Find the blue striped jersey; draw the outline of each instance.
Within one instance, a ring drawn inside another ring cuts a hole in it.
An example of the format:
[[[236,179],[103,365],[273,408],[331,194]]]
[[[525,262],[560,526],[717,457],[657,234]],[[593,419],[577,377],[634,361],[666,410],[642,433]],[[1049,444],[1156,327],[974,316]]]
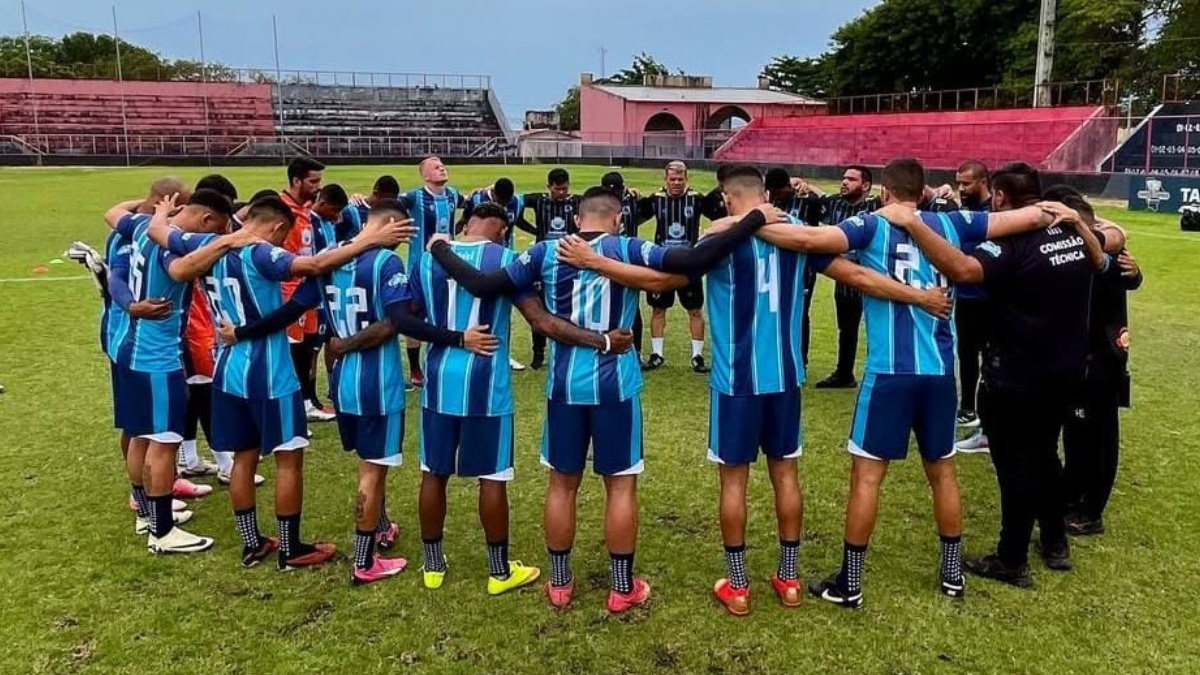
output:
[[[115,362],[137,372],[171,372],[182,369],[181,350],[182,319],[190,289],[190,282],[178,282],[170,278],[167,270],[171,262],[178,258],[175,254],[158,246],[148,236],[150,218],[128,214],[117,223],[116,232],[131,241],[129,253],[129,286],[134,302],[152,298],[169,300],[173,305],[167,318],[153,320],[130,318],[127,331],[114,347],[116,354]]]
[[[525,208],[525,196],[521,194],[514,194],[504,206],[507,216],[508,228],[505,239],[504,245],[509,248],[514,248],[515,228],[514,222],[523,215]],[[491,190],[477,192],[472,195],[464,207],[464,220],[469,219],[475,207],[492,201]]]
[[[915,306],[865,295],[864,301],[867,341],[867,359],[864,372],[882,374],[953,375],[955,364],[955,334],[953,321],[939,319]],[[931,264],[905,231],[894,227],[878,216],[867,214],[850,218],[838,225],[846,235],[850,249],[860,251],[860,264],[915,288],[949,287],[949,283]],[[988,213],[950,210],[942,213],[920,212],[920,218],[936,233],[960,249],[974,247],[987,237]]]
[[[205,279],[205,285],[215,320],[238,327],[257,321],[285,304],[281,282],[291,278],[291,266],[295,256],[284,249],[264,242],[226,253],[219,260]],[[299,389],[285,330],[261,338],[239,341],[231,346],[219,346],[212,384],[222,392],[245,399],[275,399],[292,394]]]
[[[341,212],[340,219],[337,223],[325,220],[315,213],[310,213],[310,220],[313,231],[313,255],[335,247],[356,236],[362,228],[363,222],[360,209],[353,204],[348,206]]]
[[[459,192],[454,188],[447,186],[441,194],[435,195],[423,187],[411,191],[400,196],[398,200],[408,213],[418,231],[416,238],[408,244],[408,269],[415,269],[417,261],[433,235],[438,233],[452,235],[455,221],[455,212],[461,200]]]
[[[711,328],[712,360],[710,387],[721,394],[737,396],[772,394],[796,388],[804,382],[805,376],[801,347],[805,267],[810,264],[819,271],[829,263],[829,257],[815,255],[810,261],[804,253],[782,249],[756,237],[752,237],[741,244],[706,275],[706,307]],[[804,226],[798,219],[791,218],[792,225]]]
[[[102,349],[112,362],[116,362],[117,346],[121,344],[129,330],[131,318],[128,314],[108,293],[104,298],[100,324],[100,341]],[[111,276],[115,269],[123,269],[127,277],[132,246],[128,240],[115,231],[109,234],[105,246],[105,259]],[[139,214],[133,217],[149,222],[150,215]]]
[[[388,320],[387,305],[410,300],[407,275],[400,257],[390,250],[377,248],[362,253],[327,276],[320,277],[318,284],[304,284],[293,298],[300,303],[314,305],[321,304],[326,321],[338,337],[345,339],[364,329],[371,323]],[[399,342],[393,338],[373,348],[345,353],[337,359],[331,379],[332,397],[338,412],[364,416],[379,416],[403,411],[405,404],[405,384],[402,379],[402,364]]]
[[[501,341],[499,347],[492,357],[482,357],[460,348],[430,345],[427,353],[422,401],[423,407],[444,414],[456,416],[500,416],[513,414],[513,399],[509,361],[510,321],[512,302],[504,296],[486,300],[477,298],[459,286],[431,256],[423,256],[409,281],[415,307],[424,312],[427,322],[448,330],[463,331],[478,325],[489,325],[489,331]],[[518,257],[515,251],[491,242],[451,242],[451,250],[473,266],[486,273],[505,268]]]
[[[505,269],[519,291],[533,290],[541,282],[544,304],[550,313],[586,329],[601,332],[617,329],[631,330],[641,296],[637,290],[626,288],[590,270],[582,270],[557,262],[557,240],[547,240],[534,245]],[[593,348],[552,343],[546,390],[549,399],[570,404],[589,405],[627,400],[642,390],[642,379],[636,354],[631,351],[618,355],[601,353]],[[587,243],[605,257],[637,265],[659,268],[666,249],[640,239],[602,234]]]

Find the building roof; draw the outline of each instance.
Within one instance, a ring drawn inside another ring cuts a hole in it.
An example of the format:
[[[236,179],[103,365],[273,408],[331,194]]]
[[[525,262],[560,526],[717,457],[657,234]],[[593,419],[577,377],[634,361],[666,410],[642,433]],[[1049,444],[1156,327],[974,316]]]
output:
[[[704,88],[687,88],[615,85],[591,85],[597,89],[626,100],[653,102],[710,103],[818,105],[824,102],[791,93],[753,88],[724,87]]]

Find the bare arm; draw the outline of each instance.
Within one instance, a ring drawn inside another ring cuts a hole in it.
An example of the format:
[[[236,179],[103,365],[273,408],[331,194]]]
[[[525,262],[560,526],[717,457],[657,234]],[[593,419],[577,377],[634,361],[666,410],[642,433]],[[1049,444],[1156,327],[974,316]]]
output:
[[[577,237],[566,237],[558,243],[558,259],[580,269],[590,269],[626,287],[658,293],[677,289],[687,285],[689,277],[655,270],[648,267],[627,264],[601,255]]]
[[[390,320],[382,320],[372,323],[366,328],[345,339],[334,337],[330,340],[329,347],[335,357],[350,352],[367,350],[381,345],[394,338],[396,331]]]
[[[780,248],[796,251],[827,254],[841,254],[849,250],[849,243],[844,232],[839,227],[801,227],[791,224],[766,225],[757,231],[756,236]]]
[[[1036,206],[1030,206],[1009,211],[988,213],[987,239],[992,239],[1004,237],[1044,228],[1052,222],[1053,218],[1044,210]]]
[[[1104,219],[1098,219],[1096,225],[1098,230],[1102,232],[1104,237],[1103,246],[1104,251],[1109,254],[1115,256],[1119,255],[1126,246],[1127,242],[1127,235],[1124,229],[1112,222]]]
[[[125,201],[115,205],[106,212],[104,217],[105,221],[109,227],[115,229],[119,221],[124,217],[140,207],[144,200],[140,199],[137,200]]]
[[[865,294],[880,298],[918,306],[930,314],[944,319],[950,316],[953,303],[945,289],[941,288],[928,289],[923,291],[897,281],[864,267],[841,258],[836,258],[822,271],[826,276],[856,289]]]
[[[551,315],[544,307],[537,297],[531,295],[515,303],[518,309],[535,332],[545,335],[558,342],[566,344],[589,347],[599,350],[605,349],[605,341],[602,333],[584,329],[572,323]]]
[[[367,226],[353,240],[342,246],[330,249],[313,256],[303,256],[295,258],[291,265],[290,272],[295,276],[312,277],[328,273],[349,262],[358,255],[372,248],[379,247],[393,247],[412,238],[415,232],[410,220],[398,221],[390,218],[388,221],[375,227]]]

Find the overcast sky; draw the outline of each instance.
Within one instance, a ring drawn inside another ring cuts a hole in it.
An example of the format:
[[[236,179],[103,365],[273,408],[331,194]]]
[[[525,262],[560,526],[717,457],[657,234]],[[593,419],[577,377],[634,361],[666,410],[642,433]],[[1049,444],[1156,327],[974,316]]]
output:
[[[658,3],[623,0],[588,2],[569,0],[394,2],[291,0],[206,0],[202,3],[153,0],[120,0],[116,5],[120,36],[172,58],[199,58],[196,11],[201,9],[206,58],[233,66],[273,67],[271,13],[278,17],[280,59],[284,69],[473,73],[492,75],[494,88],[512,124],[518,124],[525,109],[551,107],[584,71],[601,74],[601,48],[606,49],[606,67],[610,73],[629,64],[634,54],[644,50],[674,68],[683,68],[690,74],[713,75],[715,85],[752,86],[762,65],[778,54],[815,55],[825,49],[832,30],[877,0],[790,0],[755,3],[736,0],[696,0]],[[112,32],[112,3],[101,0],[25,0],[30,32],[53,35],[81,30]],[[0,10],[0,33],[11,35],[22,31],[19,1],[15,0]]]

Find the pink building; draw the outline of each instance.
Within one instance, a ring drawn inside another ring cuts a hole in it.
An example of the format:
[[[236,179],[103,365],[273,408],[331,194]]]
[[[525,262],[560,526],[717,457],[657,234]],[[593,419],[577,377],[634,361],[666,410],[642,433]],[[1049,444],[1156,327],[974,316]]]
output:
[[[658,78],[645,86],[594,84],[591,74],[581,75],[580,94],[580,137],[585,143],[614,145],[662,151],[651,153],[665,156],[679,152],[686,147],[712,149],[721,145],[737,126],[758,118],[825,114],[825,103],[798,95],[761,88],[713,87],[710,77],[671,76]]]

